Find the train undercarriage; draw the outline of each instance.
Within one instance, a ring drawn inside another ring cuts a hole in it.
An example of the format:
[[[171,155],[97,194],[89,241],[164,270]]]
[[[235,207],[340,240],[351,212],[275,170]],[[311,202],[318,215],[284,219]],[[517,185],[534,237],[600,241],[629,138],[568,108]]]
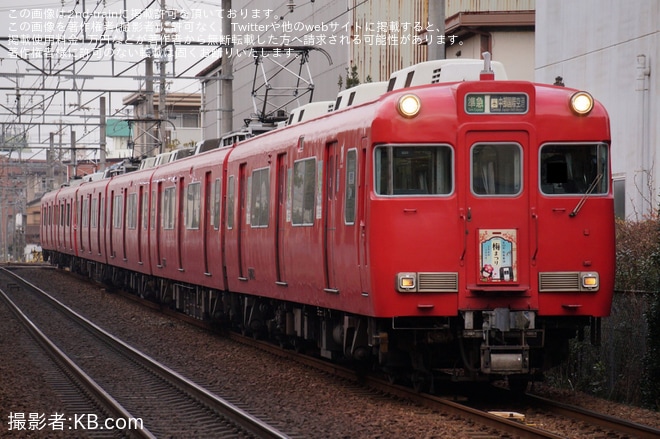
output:
[[[444,381],[486,382],[506,378],[513,390],[524,390],[528,382],[540,379],[543,371],[560,363],[568,354],[568,340],[581,333],[581,329],[591,324],[591,334],[598,334],[599,320],[590,318],[560,319],[541,319],[532,312],[512,312],[507,309],[464,312],[455,317],[430,318],[371,318],[323,308],[207,288],[146,275],[103,264],[55,253],[49,255],[51,263],[92,279],[127,291],[200,320],[210,321],[254,337],[272,340],[284,347],[310,352],[333,361],[353,363],[363,370],[380,370],[392,381],[400,382],[425,391],[433,391]]]

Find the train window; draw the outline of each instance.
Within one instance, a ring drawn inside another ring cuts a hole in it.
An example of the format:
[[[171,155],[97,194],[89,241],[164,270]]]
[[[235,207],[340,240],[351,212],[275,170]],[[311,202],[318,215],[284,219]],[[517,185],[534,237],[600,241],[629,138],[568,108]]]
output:
[[[89,223],[88,218],[89,220],[89,202],[88,198],[85,197],[83,200],[82,205],[81,220],[82,218],[82,226],[83,228],[87,228]]]
[[[151,229],[155,231],[156,223],[156,215],[157,199],[156,194],[158,193],[154,190],[152,190],[151,195],[151,200],[150,219]]]
[[[356,201],[357,179],[356,171],[357,167],[357,152],[354,148],[347,152],[346,165],[346,182],[344,218],[346,224],[354,224],[355,220],[355,207]]]
[[[200,217],[201,184],[197,182],[188,184],[185,208],[185,224],[187,229],[199,229]]]
[[[518,144],[488,143],[473,145],[471,158],[472,164],[472,192],[477,195],[487,196],[498,195],[512,196],[520,193],[522,189],[522,151]]]
[[[375,151],[375,190],[378,195],[408,196],[423,195],[446,195],[451,193],[453,189],[453,166],[452,149],[446,145],[393,145],[377,147]]]
[[[142,203],[141,207],[142,213],[142,226],[144,230],[148,230],[149,208],[149,195],[148,191],[144,191],[142,194]]]
[[[137,225],[137,193],[132,193],[128,195],[127,202],[127,218],[126,220],[128,229],[136,229]]]
[[[608,193],[608,178],[604,178],[608,175],[608,149],[606,144],[545,144],[540,151],[540,180],[541,192],[548,195],[565,194],[582,195],[586,193],[603,194]]]
[[[164,189],[163,194],[162,216],[164,229],[174,229],[175,223],[176,201],[176,194],[175,187],[171,187]]]
[[[292,199],[292,225],[304,225],[308,226],[313,225],[314,221],[315,192],[316,184],[316,158],[301,160],[294,163],[293,176]]]
[[[91,227],[93,228],[97,228],[98,221],[97,200],[96,198],[92,198],[91,203],[91,214],[92,212],[91,219]]]
[[[122,195],[116,195],[114,196],[112,213],[113,215],[113,226],[116,230],[122,227],[122,220],[123,210]]]
[[[229,176],[227,186],[227,229],[233,229],[234,221],[235,192],[235,177],[233,176]]]
[[[254,171],[252,174],[251,180],[250,203],[250,221],[251,227],[268,227],[269,201],[270,192],[269,185],[269,168],[264,168]]]
[[[220,216],[221,189],[221,179],[216,179],[212,187],[211,192],[211,224],[215,230],[219,230]]]

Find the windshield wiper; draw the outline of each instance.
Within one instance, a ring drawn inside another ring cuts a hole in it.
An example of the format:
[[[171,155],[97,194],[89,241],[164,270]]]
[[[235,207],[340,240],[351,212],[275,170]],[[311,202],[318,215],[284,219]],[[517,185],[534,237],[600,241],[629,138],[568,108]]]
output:
[[[575,217],[582,207],[591,193],[594,191],[600,181],[603,177],[603,173],[599,173],[594,179],[581,199],[569,215],[569,217]]]

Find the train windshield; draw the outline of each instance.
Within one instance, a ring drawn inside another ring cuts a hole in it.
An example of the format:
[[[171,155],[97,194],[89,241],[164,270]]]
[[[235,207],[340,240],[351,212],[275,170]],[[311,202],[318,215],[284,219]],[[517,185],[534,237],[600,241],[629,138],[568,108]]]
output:
[[[375,148],[375,190],[378,195],[404,196],[417,195],[449,195],[453,190],[453,151],[448,145],[386,145]]]
[[[561,194],[570,194],[581,195],[586,193],[597,194],[606,194],[608,190],[608,162],[608,149],[606,144],[549,144],[543,146],[540,151],[540,183],[542,193],[550,195]]]
[[[487,143],[483,144],[477,144],[472,147],[471,159],[472,163],[472,192],[477,195],[484,196],[513,196],[519,194],[522,189],[522,150],[519,144],[499,143]]]

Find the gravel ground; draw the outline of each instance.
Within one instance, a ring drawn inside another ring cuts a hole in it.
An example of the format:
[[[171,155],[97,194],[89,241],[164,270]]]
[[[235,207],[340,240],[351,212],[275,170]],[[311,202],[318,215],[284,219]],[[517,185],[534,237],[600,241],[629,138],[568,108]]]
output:
[[[225,397],[265,414],[283,430],[299,437],[323,438],[469,438],[489,433],[467,421],[399,401],[370,394],[351,384],[338,384],[336,379],[327,377],[294,363],[267,355],[256,355],[254,350],[150,311],[94,285],[82,283],[54,270],[23,269],[20,273],[102,327],[202,385]],[[0,306],[0,359],[0,374],[2,381],[0,388],[0,437],[58,437],[51,431],[45,436],[21,436],[7,430],[8,413],[50,413],[63,410],[56,394],[50,390],[39,370],[40,358],[25,353],[30,340],[4,306]],[[569,403],[612,414],[637,422],[660,427],[660,418],[657,413],[601,400],[572,392],[562,392],[536,385],[537,392]]]

